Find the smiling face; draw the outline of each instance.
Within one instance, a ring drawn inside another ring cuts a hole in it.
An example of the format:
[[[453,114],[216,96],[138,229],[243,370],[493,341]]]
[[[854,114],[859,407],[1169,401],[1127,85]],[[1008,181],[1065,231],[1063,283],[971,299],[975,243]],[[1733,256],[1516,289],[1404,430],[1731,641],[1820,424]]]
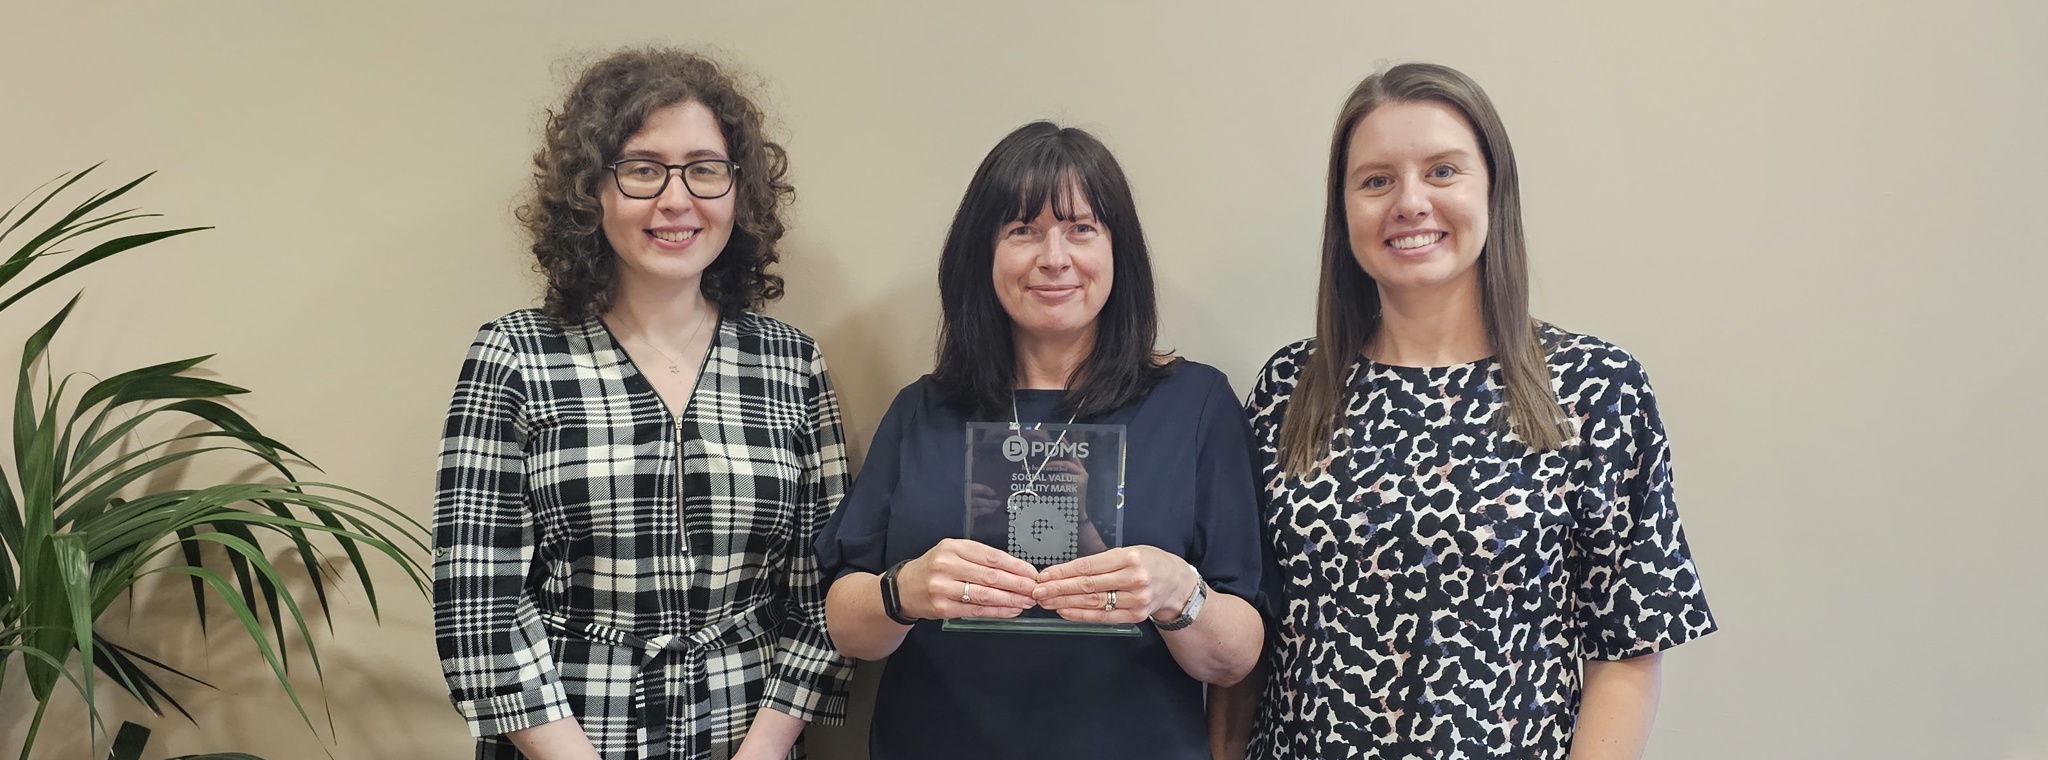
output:
[[[671,176],[666,188],[655,198],[637,199],[624,196],[608,170],[600,181],[599,197],[603,212],[602,229],[617,256],[620,278],[685,284],[695,282],[729,242],[733,229],[736,189],[717,199],[701,199],[690,195],[681,176]],[[641,158],[677,165],[704,158],[729,158],[727,144],[713,113],[701,103],[689,101],[650,112],[640,131],[625,141],[614,161]]]
[[[1096,218],[1084,195],[1069,186],[1066,204],[1071,211],[1067,220],[1058,220],[1050,203],[1029,221],[1007,221],[997,229],[993,266],[993,286],[1021,339],[1058,340],[1093,336],[1098,317],[1110,293],[1113,280],[1112,242],[1106,229]]]
[[[1477,263],[1489,230],[1489,175],[1475,132],[1459,112],[1448,104],[1432,101],[1395,101],[1376,108],[1354,127],[1348,141],[1343,196],[1352,254],[1360,265],[1376,282],[1384,295],[1419,294],[1449,290],[1478,289]]]

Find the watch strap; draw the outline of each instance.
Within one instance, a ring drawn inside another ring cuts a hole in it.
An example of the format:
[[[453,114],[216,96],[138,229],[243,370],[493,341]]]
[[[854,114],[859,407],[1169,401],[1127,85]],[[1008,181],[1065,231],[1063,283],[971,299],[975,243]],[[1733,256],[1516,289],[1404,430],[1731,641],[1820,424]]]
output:
[[[893,565],[880,576],[880,588],[884,612],[893,621],[902,625],[914,625],[918,620],[909,616],[903,611],[897,577],[900,570],[909,560],[904,560]]]
[[[1172,620],[1164,622],[1154,621],[1155,627],[1163,631],[1178,631],[1194,624],[1206,600],[1208,588],[1197,569],[1190,563],[1190,570],[1196,574],[1196,583],[1187,602],[1183,607],[1179,616]]]

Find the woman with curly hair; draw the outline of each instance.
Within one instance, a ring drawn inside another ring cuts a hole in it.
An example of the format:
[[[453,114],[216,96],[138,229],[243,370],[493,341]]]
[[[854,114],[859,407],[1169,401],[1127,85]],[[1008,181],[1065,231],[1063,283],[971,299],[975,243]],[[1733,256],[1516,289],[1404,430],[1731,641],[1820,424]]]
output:
[[[806,334],[752,311],[781,296],[781,279],[771,273],[790,195],[783,149],[764,135],[763,115],[728,71],[696,53],[656,49],[621,51],[587,68],[549,119],[535,162],[533,197],[520,211],[546,284],[545,307],[514,312],[483,326],[467,354],[444,431],[435,510],[436,640],[452,700],[478,740],[477,758],[779,758],[802,755],[801,734],[808,721],[842,721],[850,666],[828,640],[813,537],[848,485],[838,403],[818,348]]]

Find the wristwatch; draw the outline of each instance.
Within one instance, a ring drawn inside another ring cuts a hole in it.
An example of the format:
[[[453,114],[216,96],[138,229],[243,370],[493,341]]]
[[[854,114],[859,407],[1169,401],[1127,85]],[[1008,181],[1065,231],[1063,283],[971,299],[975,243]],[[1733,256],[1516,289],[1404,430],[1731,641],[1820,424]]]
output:
[[[1196,583],[1188,600],[1182,609],[1179,617],[1173,620],[1164,622],[1154,621],[1155,627],[1162,631],[1177,631],[1193,625],[1201,611],[1208,595],[1208,588],[1195,567],[1190,563],[1189,568],[1196,576]]]
[[[888,568],[880,577],[880,588],[883,606],[886,615],[894,622],[904,625],[914,625],[918,620],[909,616],[903,611],[897,577],[900,570],[909,560],[904,560]]]

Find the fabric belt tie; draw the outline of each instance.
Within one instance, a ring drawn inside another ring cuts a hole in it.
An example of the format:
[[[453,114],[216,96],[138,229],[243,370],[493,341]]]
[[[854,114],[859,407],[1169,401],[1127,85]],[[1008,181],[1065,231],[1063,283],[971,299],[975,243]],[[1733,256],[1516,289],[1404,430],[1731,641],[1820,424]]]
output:
[[[643,757],[670,757],[668,730],[671,708],[667,680],[662,674],[668,659],[680,657],[686,671],[688,705],[701,706],[710,701],[704,665],[706,653],[743,644],[775,631],[781,621],[775,605],[763,601],[685,636],[668,633],[646,638],[620,629],[588,621],[577,621],[559,614],[543,612],[539,616],[551,634],[590,642],[639,650],[645,655],[636,678],[637,703],[644,706],[632,716]],[[679,757],[691,757],[709,749],[706,731],[693,731],[683,740],[692,745],[687,752],[673,753]],[[696,725],[709,716],[692,716],[691,725]]]

